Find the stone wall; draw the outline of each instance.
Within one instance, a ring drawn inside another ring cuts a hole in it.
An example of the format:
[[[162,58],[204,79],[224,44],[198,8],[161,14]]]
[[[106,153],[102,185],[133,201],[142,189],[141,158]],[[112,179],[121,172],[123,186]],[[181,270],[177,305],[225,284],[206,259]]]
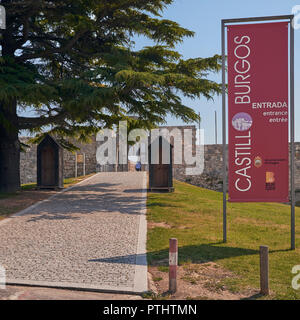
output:
[[[223,190],[222,189],[223,183],[222,178],[223,180],[223,167],[222,169],[223,154],[222,156],[223,150],[222,145],[204,145],[204,169],[203,174],[195,176],[189,176],[185,175],[185,167],[178,169],[174,168],[174,177],[179,180],[203,187],[219,191]],[[300,142],[295,142],[295,187],[297,192],[300,192]]]
[[[36,145],[32,145],[26,152],[21,152],[20,155],[20,176],[21,184],[36,182],[37,178],[37,149]],[[20,141],[23,143],[27,144],[27,138],[20,137]]]
[[[204,145],[204,170],[202,174],[193,176],[186,175],[185,168],[191,167],[184,163],[180,165],[176,163],[173,167],[173,178],[206,188],[221,191],[222,189],[222,145]],[[94,137],[91,143],[87,144],[82,144],[74,143],[81,149],[77,153],[78,155],[85,153],[86,161],[86,174],[102,171],[116,171],[115,166],[113,165],[100,166],[96,160],[96,151],[99,144]],[[20,168],[21,184],[25,183],[36,182],[36,146],[32,146],[27,152],[22,152],[20,158]],[[75,154],[64,150],[64,177],[66,178],[75,176]],[[300,190],[300,141],[295,144],[295,181],[296,189]],[[192,145],[187,147],[192,149],[193,156],[195,155],[196,147],[196,126],[181,126],[177,127],[164,127],[171,131],[175,128],[179,128],[183,134],[183,129],[192,129],[193,135]],[[77,170],[77,175],[79,176],[83,174],[83,163],[78,163]],[[127,165],[119,166],[118,171],[128,171]],[[27,138],[20,138],[21,141],[26,143]],[[132,164],[129,169],[134,171],[134,165]],[[174,144],[172,137],[170,142]],[[147,170],[147,166],[143,169]]]
[[[300,191],[300,142],[296,142],[295,145],[295,187],[298,192]]]
[[[176,137],[171,136],[170,139],[170,143],[174,146],[173,151],[173,163],[175,158],[174,153],[176,146],[177,143],[181,144],[182,159],[181,164],[178,164],[174,163],[173,166],[173,173],[179,172],[189,166],[185,163],[184,153],[184,149],[191,153],[192,156],[195,156],[196,152],[196,132],[197,132],[196,128],[193,124],[192,126],[163,126],[159,128],[162,129],[166,129],[171,133],[174,129],[176,130],[177,129],[180,134]],[[191,130],[192,137],[192,141],[184,141],[184,130],[187,130]],[[183,145],[186,144],[185,146]]]
[[[21,184],[36,182],[37,176],[37,145],[31,145],[26,152],[21,152],[20,157],[20,174]],[[71,142],[81,149],[77,151],[77,155],[81,155],[85,154],[85,173],[88,174],[96,172],[96,139],[95,136],[89,144],[83,144],[73,141]],[[75,177],[75,164],[76,154],[65,150],[63,151],[64,165],[64,178]],[[77,176],[83,175],[83,162],[77,164]],[[27,144],[28,138],[22,137],[20,139],[23,143]]]
[[[96,172],[96,165],[97,167],[96,158],[96,137],[93,137],[91,142],[88,144],[84,144],[73,141],[71,142],[75,145],[81,149],[74,153],[64,150],[64,177],[67,178],[74,177],[76,170],[76,153],[78,159],[85,157],[85,174],[88,174]],[[83,170],[84,162],[77,162],[77,176],[80,176],[84,174],[84,168]],[[82,157],[78,156],[82,155]]]
[[[222,150],[223,150],[222,145],[204,145],[204,169],[202,175],[186,175],[186,168],[191,167],[184,165],[173,169],[173,175],[175,179],[193,184],[199,186],[210,189],[220,191],[222,190],[222,159],[223,161]],[[200,148],[197,145],[196,148]]]

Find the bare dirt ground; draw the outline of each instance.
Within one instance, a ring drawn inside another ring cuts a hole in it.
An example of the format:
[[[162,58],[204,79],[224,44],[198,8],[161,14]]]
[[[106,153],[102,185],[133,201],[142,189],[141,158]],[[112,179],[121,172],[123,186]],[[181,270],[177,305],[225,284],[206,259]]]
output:
[[[16,194],[11,194],[1,197],[0,193],[0,220],[10,215],[18,212],[40,201],[44,200],[57,193],[62,190],[44,189],[37,189],[33,188],[18,191]],[[73,178],[70,182],[64,184],[64,188],[67,188],[93,175],[94,174],[83,176],[77,178]]]
[[[169,293],[169,273],[157,266],[149,266],[150,289],[152,292],[152,299],[163,299],[180,300],[184,299],[213,300],[230,300],[253,299],[259,296],[259,292],[250,288],[240,292],[233,292],[222,283],[227,278],[231,278],[235,276],[230,272],[213,262],[198,264],[187,264],[182,266],[178,266],[177,273],[177,291],[174,295]],[[159,264],[163,264],[160,260]]]
[[[15,195],[9,196],[6,198],[0,199],[0,220],[11,214],[13,214],[26,208],[30,206],[39,201],[45,200],[55,193],[59,192],[60,191],[50,190],[22,190]]]

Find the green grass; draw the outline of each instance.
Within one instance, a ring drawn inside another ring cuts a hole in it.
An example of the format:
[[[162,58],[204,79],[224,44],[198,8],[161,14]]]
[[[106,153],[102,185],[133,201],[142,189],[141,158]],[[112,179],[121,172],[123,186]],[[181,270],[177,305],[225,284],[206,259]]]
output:
[[[22,184],[21,186],[21,190],[31,190],[35,188],[36,188],[36,183],[30,183],[26,184]]]
[[[158,270],[162,272],[168,273],[169,271],[169,267],[168,266],[164,266],[162,265],[163,266],[158,266]]]
[[[290,250],[290,207],[284,204],[260,203],[228,203],[228,243],[222,243],[222,194],[180,182],[175,182],[175,193],[149,193],[148,198],[148,209],[147,220],[153,222],[164,222],[172,226],[172,228],[155,227],[148,230],[148,239],[147,243],[148,255],[148,261],[150,265],[159,260],[167,261],[168,255],[169,238],[174,237],[178,239],[179,253],[179,265],[188,262],[197,263],[213,261],[235,273],[236,277],[228,278],[224,284],[234,291],[242,290],[247,287],[259,289],[259,245],[269,245],[270,280],[271,298],[278,299],[300,299],[300,290],[296,291],[290,286],[293,276],[291,272],[293,265],[300,265],[300,208],[296,208],[296,251]]]
[[[154,282],[158,282],[164,279],[161,277],[156,277],[154,278],[153,279]]]

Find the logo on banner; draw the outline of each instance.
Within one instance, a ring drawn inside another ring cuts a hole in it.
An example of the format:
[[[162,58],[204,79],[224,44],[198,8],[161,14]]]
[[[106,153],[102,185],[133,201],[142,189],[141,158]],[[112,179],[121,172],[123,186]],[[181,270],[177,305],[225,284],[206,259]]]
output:
[[[262,158],[258,156],[254,158],[254,165],[256,168],[260,168],[262,165]]]
[[[245,131],[250,129],[252,125],[253,121],[251,117],[248,113],[240,112],[242,113],[238,113],[233,117],[232,122],[232,124],[235,129],[239,131]]]
[[[275,173],[273,172],[266,172],[266,190],[275,190]]]

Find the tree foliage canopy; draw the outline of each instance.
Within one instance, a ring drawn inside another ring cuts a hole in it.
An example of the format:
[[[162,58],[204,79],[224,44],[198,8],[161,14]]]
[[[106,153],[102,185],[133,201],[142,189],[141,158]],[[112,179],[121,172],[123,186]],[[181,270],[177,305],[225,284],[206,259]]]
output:
[[[210,99],[221,90],[220,85],[208,79],[208,72],[220,71],[220,56],[184,60],[174,47],[186,37],[193,37],[193,32],[182,27],[174,21],[162,19],[160,15],[163,9],[174,0],[0,0],[7,12],[7,30],[0,30],[0,41],[3,55],[0,59],[0,123],[8,128],[13,125],[7,122],[4,109],[13,108],[14,103],[25,110],[34,109],[39,117],[26,117],[18,116],[13,126],[18,130],[27,129],[38,134],[46,130],[64,136],[76,136],[82,138],[102,127],[110,127],[122,119],[128,119],[128,115],[135,115],[139,126],[149,127],[163,122],[168,113],[187,122],[196,120],[197,116],[193,110],[182,103],[181,95],[192,98],[204,97]],[[135,50],[132,40],[134,35],[141,35],[153,40],[154,45]]]

